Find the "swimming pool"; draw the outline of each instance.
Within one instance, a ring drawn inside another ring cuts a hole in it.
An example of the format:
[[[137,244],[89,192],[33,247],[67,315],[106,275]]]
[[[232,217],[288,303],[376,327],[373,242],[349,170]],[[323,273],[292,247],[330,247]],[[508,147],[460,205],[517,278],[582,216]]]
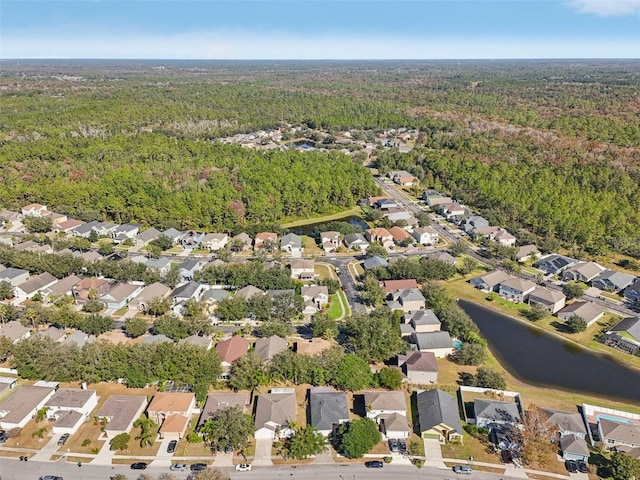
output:
[[[456,338],[455,337],[452,341],[454,348],[458,350],[462,348],[463,343],[459,340]]]
[[[596,416],[597,420],[599,421],[602,419],[604,419],[612,421],[619,423],[629,424],[633,424],[633,422],[629,420],[618,417],[602,414],[600,414]]]

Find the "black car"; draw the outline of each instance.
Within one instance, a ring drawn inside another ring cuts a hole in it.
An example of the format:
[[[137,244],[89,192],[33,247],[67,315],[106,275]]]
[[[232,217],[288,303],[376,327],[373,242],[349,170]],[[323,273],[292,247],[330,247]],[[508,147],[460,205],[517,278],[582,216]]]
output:
[[[383,462],[378,460],[373,460],[375,461],[369,461],[365,462],[365,467],[368,468],[382,468],[383,466]]]
[[[577,473],[578,471],[578,466],[576,461],[570,460],[566,460],[565,463],[565,468],[571,473]]]
[[[5,443],[8,438],[8,437],[5,430],[0,430],[0,443]]]
[[[131,464],[130,468],[134,470],[145,470],[147,467],[147,463],[143,462],[136,462],[132,464]]]
[[[167,447],[167,453],[174,453],[177,445],[177,441],[175,440],[171,440],[173,441],[170,441]]]
[[[579,460],[575,463],[577,463],[578,470],[582,473],[589,473],[589,469],[587,464],[582,460]]]
[[[513,459],[513,457],[511,451],[506,449],[501,451],[501,458],[503,463],[512,463]]]
[[[399,439],[398,441],[399,449],[401,453],[406,453],[407,449],[407,445],[405,439]]]
[[[399,452],[399,448],[398,441],[395,439],[389,439],[389,448],[391,452],[395,453]]]
[[[202,471],[206,469],[207,468],[207,464],[201,463],[195,463],[190,466],[190,470],[193,471]]]

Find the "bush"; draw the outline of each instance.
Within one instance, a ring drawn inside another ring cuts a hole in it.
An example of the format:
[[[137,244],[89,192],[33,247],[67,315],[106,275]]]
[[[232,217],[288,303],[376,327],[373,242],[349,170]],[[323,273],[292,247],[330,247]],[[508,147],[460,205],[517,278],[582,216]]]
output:
[[[474,435],[478,433],[478,429],[477,425],[473,424],[467,424],[463,427],[466,432],[471,435]]]
[[[82,443],[83,448],[85,446],[91,445],[90,444],[92,443],[90,439],[89,438],[85,438]]]
[[[100,449],[98,447],[94,447],[92,448],[91,449],[91,453],[95,455],[98,454]]]
[[[195,432],[192,432],[188,434],[186,438],[188,443],[202,443],[203,439],[200,435]]]
[[[392,457],[390,456],[385,456],[384,458],[383,456],[383,461],[388,464],[392,462]]]
[[[422,459],[413,459],[412,461],[413,465],[420,469],[424,466],[424,460]]]

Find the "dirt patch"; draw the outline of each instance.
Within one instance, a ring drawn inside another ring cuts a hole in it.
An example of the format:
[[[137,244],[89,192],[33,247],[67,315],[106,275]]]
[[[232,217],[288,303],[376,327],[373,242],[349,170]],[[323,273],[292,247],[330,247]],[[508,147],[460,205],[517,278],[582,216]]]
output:
[[[39,450],[47,444],[51,437],[51,427],[54,422],[50,422],[47,420],[37,423],[32,418],[25,426],[17,437],[11,438],[5,442],[4,446],[9,447],[15,447],[29,449],[35,449]],[[35,433],[42,429],[47,429],[42,431],[43,437],[42,439]]]

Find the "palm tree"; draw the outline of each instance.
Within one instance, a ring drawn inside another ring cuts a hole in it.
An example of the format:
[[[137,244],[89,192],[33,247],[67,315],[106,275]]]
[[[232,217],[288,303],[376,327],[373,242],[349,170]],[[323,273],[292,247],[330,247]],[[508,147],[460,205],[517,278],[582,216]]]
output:
[[[142,430],[140,434],[134,438],[140,442],[140,446],[144,448],[151,446],[154,442],[154,437],[153,430],[156,426],[155,422],[151,419],[146,417],[141,417],[133,423],[134,427],[138,427]]]

